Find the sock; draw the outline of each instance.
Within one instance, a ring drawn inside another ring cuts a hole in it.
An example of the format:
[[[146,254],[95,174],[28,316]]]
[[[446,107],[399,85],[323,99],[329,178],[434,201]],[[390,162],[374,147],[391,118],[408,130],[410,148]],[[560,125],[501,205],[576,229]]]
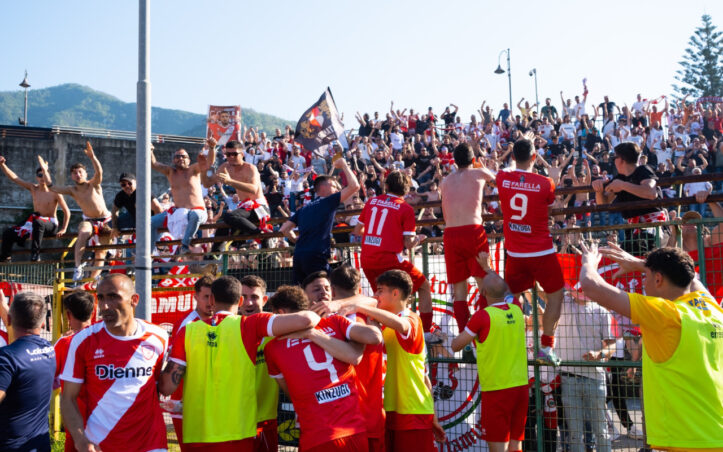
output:
[[[421,312],[421,310],[419,314],[423,325],[423,331],[428,333],[431,329],[433,321],[433,312]]]
[[[470,315],[466,300],[455,300],[453,303],[453,309],[455,320],[457,321],[459,328],[459,332],[463,331],[470,317]]]
[[[552,348],[554,347],[555,337],[552,335],[547,335],[543,334],[540,339],[541,345],[544,347],[548,347]]]

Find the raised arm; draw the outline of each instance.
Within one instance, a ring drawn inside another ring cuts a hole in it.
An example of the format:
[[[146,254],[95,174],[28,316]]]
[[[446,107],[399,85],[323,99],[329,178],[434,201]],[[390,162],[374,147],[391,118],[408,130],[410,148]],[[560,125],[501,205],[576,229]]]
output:
[[[582,266],[579,277],[580,286],[586,296],[595,301],[602,306],[615,311],[624,316],[629,318],[631,314],[630,303],[628,294],[620,289],[607,283],[600,275],[598,271],[598,267],[601,257],[596,245],[593,244],[588,247],[582,242],[580,245],[583,251],[582,260]],[[644,266],[640,260],[637,270],[642,270]],[[619,262],[615,257],[610,256],[614,261]],[[626,268],[621,264],[621,269]]]
[[[151,160],[151,165],[152,169],[157,171],[163,174],[168,177],[172,171],[171,167],[164,164],[158,162],[154,153],[154,148],[155,147],[151,146],[151,154],[150,152]]]
[[[0,169],[11,181],[20,186],[30,191],[33,187],[33,185],[17,176],[6,164],[6,159],[2,156],[0,156]]]
[[[314,328],[320,320],[320,317],[315,313],[311,311],[301,311],[296,313],[284,314],[279,314],[274,317],[272,325],[272,332],[274,336],[281,336],[310,328]]]
[[[334,162],[333,167],[339,169],[341,169],[346,177],[348,183],[346,187],[341,190],[341,201],[342,203],[353,196],[356,192],[357,193],[360,187],[359,183],[356,177],[347,164],[345,159],[339,158]]]
[[[86,155],[91,161],[92,165],[94,169],[94,176],[89,181],[90,185],[96,186],[100,186],[102,184],[103,174],[102,166],[101,165],[95,154],[90,141],[87,141],[84,151]]]
[[[44,160],[41,156],[37,156],[38,161],[40,167],[43,172],[43,176],[47,186],[50,190],[56,193],[66,195],[72,195],[72,191],[70,187],[57,187],[53,185],[49,170],[47,161]]]

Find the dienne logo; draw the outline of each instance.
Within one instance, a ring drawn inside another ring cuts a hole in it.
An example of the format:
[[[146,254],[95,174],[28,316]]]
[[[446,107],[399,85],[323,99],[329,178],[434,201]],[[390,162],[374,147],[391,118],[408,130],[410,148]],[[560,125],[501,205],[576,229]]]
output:
[[[95,375],[101,380],[111,380],[132,378],[143,377],[147,377],[153,375],[153,367],[151,366],[144,367],[140,366],[136,367],[116,367],[112,364],[107,365],[95,365]]]

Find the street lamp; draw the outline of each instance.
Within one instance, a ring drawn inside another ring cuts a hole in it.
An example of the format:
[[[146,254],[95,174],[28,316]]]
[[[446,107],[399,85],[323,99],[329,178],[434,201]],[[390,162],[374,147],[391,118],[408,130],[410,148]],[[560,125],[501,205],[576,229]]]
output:
[[[535,94],[536,108],[538,116],[539,116],[539,105],[538,92],[537,75],[536,68],[534,68],[529,72],[529,76],[534,76],[535,88]]]
[[[510,48],[503,50],[499,53],[498,58],[498,66],[494,73],[497,74],[502,74],[506,72],[501,68],[500,60],[503,53],[507,52],[507,69],[509,89],[509,102],[508,107],[511,115],[512,111],[512,104],[511,81],[510,58]]]
[[[18,86],[25,88],[24,103],[24,118],[18,118],[19,124],[27,127],[27,121],[28,99],[28,89],[31,85],[29,83],[27,79],[27,70],[25,70],[25,75],[23,81]]]

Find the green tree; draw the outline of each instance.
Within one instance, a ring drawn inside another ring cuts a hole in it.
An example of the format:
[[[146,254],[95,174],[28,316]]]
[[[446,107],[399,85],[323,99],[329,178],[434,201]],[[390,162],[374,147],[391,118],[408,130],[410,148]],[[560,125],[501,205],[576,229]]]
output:
[[[723,96],[723,67],[721,67],[721,61],[723,57],[723,33],[717,30],[716,26],[712,24],[712,18],[708,15],[702,15],[702,26],[697,28],[689,40],[689,46],[686,50],[680,63],[681,67],[674,78],[682,84],[673,84],[673,88],[680,98],[687,95],[695,98],[709,96]]]

